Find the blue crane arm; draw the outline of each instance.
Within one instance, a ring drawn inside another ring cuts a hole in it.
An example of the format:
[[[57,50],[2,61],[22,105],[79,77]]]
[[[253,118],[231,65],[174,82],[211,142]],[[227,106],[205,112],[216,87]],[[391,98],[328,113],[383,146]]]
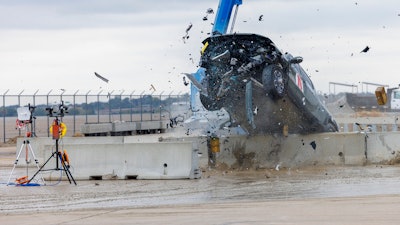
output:
[[[213,27],[212,31],[212,35],[222,34],[226,34],[227,28],[228,28],[232,12],[234,5],[238,6],[242,4],[242,0],[220,0]],[[200,111],[203,106],[201,102],[200,103],[199,92],[202,91],[206,95],[206,91],[201,85],[201,81],[206,77],[205,68],[199,68],[197,72],[192,74],[185,74],[192,82],[191,87],[191,108],[193,112]]]
[[[230,19],[232,12],[234,6],[237,5],[237,6],[242,4],[242,0],[220,0],[213,27],[212,34],[226,34],[227,29],[230,21]]]

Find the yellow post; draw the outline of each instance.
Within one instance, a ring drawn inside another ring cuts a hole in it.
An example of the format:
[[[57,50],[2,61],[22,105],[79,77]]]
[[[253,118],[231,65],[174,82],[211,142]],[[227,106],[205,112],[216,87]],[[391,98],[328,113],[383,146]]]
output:
[[[287,124],[286,123],[283,127],[283,134],[286,138],[288,135],[289,128]]]
[[[210,144],[211,152],[214,153],[220,152],[220,147],[219,138],[217,137],[211,137]]]

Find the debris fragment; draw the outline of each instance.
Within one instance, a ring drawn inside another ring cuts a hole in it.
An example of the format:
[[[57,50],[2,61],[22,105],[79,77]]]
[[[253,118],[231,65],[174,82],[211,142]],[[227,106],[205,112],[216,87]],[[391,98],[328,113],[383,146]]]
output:
[[[153,84],[152,85],[151,83],[150,88],[149,90],[153,90],[155,93],[156,90]]]
[[[257,115],[258,111],[258,107],[256,106],[253,112],[254,115]]]
[[[356,122],[355,124],[357,125],[360,130],[364,130],[365,129],[361,126],[362,125]]]
[[[368,52],[370,48],[368,47],[370,46],[366,46],[360,53],[364,53]]]
[[[186,30],[186,34],[188,34],[188,33],[191,29],[193,25],[191,24],[193,23],[190,23],[187,28]]]
[[[184,43],[186,43],[185,40],[188,39],[189,39],[189,33],[188,33],[191,29],[193,26],[193,25],[191,22],[186,29],[186,33],[185,36],[182,37]]]
[[[95,76],[107,83],[110,81],[106,78],[100,75],[96,72],[94,72]]]
[[[186,86],[190,83],[186,81],[186,77],[184,75],[183,80],[185,86]]]
[[[276,171],[279,171],[280,167],[280,164],[277,164],[275,168]]]
[[[263,15],[260,15],[258,20],[261,21],[263,21]]]
[[[213,14],[214,12],[212,8],[208,8],[206,12],[208,14]]]
[[[316,149],[316,143],[317,142],[313,141],[311,142],[310,143],[310,144],[315,151]]]

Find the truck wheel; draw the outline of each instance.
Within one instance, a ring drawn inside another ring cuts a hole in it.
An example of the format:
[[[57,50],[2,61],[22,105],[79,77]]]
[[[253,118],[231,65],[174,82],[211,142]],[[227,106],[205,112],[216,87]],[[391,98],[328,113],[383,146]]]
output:
[[[331,132],[338,132],[339,130],[338,126],[336,122],[332,121],[332,119],[329,119],[328,126],[328,131]]]
[[[287,87],[286,86],[286,80],[284,76],[284,73],[281,67],[277,65],[273,64],[274,65],[267,65],[264,69],[262,75],[262,80],[264,88],[267,92],[267,93],[272,95],[275,98],[281,98],[285,95]]]

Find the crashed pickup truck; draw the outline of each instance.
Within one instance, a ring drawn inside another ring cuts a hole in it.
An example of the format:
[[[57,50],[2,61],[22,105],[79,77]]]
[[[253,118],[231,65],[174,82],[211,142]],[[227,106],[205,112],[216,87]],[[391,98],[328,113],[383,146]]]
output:
[[[201,80],[193,82],[200,92],[200,101],[206,109],[212,111],[223,108],[230,114],[231,126],[239,126],[250,134],[275,133],[281,133],[285,131],[289,133],[300,133],[333,132],[338,131],[338,126],[319,98],[309,77],[299,64],[303,61],[301,57],[294,57],[288,53],[282,53],[269,38],[254,34],[230,34],[213,36],[204,40],[200,65],[205,70]]]

